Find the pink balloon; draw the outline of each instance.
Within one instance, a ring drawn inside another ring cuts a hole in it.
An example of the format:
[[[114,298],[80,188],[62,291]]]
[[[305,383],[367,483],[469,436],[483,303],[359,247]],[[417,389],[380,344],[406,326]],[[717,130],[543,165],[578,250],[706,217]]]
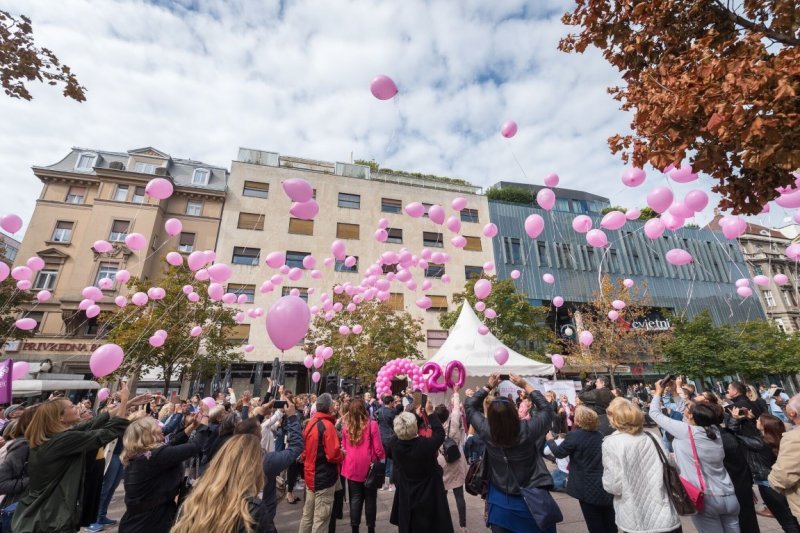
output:
[[[379,229],[375,231],[374,237],[376,241],[381,242],[385,242],[388,238],[388,232],[384,229]]]
[[[686,194],[684,198],[684,204],[690,209],[697,213],[705,209],[709,201],[708,196],[704,191],[697,189],[693,189]]]
[[[490,261],[483,264],[483,271],[488,273],[494,271],[495,267],[495,264]]]
[[[563,367],[565,363],[564,359],[562,355],[561,355],[556,354],[551,357],[551,360],[555,368],[559,370]]]
[[[171,218],[165,221],[164,227],[166,232],[169,236],[175,236],[179,234],[182,230],[182,225],[181,221],[175,218]]]
[[[630,288],[634,286],[635,282],[631,279],[627,278],[623,280],[623,284],[626,288]]]
[[[169,252],[166,256],[166,260],[170,265],[175,266],[181,266],[183,263],[183,257],[180,253],[174,252]]]
[[[126,297],[120,295],[115,298],[115,303],[118,307],[122,308],[127,306],[128,302]]]
[[[149,299],[147,295],[143,292],[136,292],[131,298],[132,303],[137,306],[141,306],[146,305]]]
[[[451,201],[451,208],[455,211],[459,212],[463,210],[467,206],[468,202],[465,198],[461,197],[457,197]]]
[[[161,300],[165,298],[166,294],[165,289],[158,287],[155,287],[148,289],[147,293],[149,298],[152,300]]]
[[[756,285],[764,287],[764,286],[768,286],[770,281],[768,277],[764,275],[758,275],[753,278],[753,280]]]
[[[104,387],[105,388],[101,388],[98,392],[97,397],[100,402],[106,401],[110,395],[110,391],[109,389]]]
[[[785,255],[790,259],[797,261],[800,257],[800,243],[795,243],[788,246],[785,251]]]
[[[325,346],[327,347],[324,347],[322,352],[323,358],[327,360],[328,359],[333,356],[333,348],[329,347]]]
[[[353,256],[347,256],[344,262],[345,266],[350,268],[351,267],[355,266],[357,262],[356,258]]]
[[[125,243],[130,250],[136,251],[145,248],[147,243],[145,236],[139,233],[129,233],[125,238]]]
[[[610,310],[607,315],[610,320],[615,321],[619,319],[619,312],[615,310]]]
[[[314,383],[318,383],[319,382],[321,378],[321,374],[317,371],[314,371],[312,375],[312,380]]]
[[[553,298],[552,303],[554,307],[559,308],[564,305],[564,300],[561,296],[557,296]]]
[[[162,178],[154,178],[149,181],[145,189],[145,193],[149,196],[161,200],[168,198],[173,194],[174,188],[172,184],[169,180]]]
[[[451,244],[456,248],[461,249],[465,247],[467,243],[467,242],[466,238],[460,235],[458,235],[452,238],[451,239]]]
[[[198,270],[197,270],[194,275],[194,279],[198,281],[206,281],[210,279],[210,276],[207,269],[203,268]]]
[[[224,293],[221,299],[224,303],[230,305],[235,303],[237,298],[235,294],[231,293],[227,292],[229,293]]]
[[[209,410],[215,407],[216,405],[216,401],[211,397],[206,397],[202,399],[202,401],[206,406]]]
[[[545,283],[552,284],[556,281],[553,275],[549,273],[545,273],[542,277],[542,278]]]
[[[423,216],[425,212],[425,207],[419,202],[411,202],[404,207],[405,213],[414,218],[418,218]]]
[[[498,227],[493,223],[487,223],[483,228],[483,234],[485,237],[492,238],[497,235],[498,231]]]
[[[101,308],[97,305],[95,304],[91,304],[85,311],[87,318],[93,318],[99,315],[101,310]]]
[[[265,262],[269,267],[274,268],[279,268],[285,264],[285,252],[274,251],[269,253],[266,257]]]
[[[672,249],[667,252],[665,257],[668,262],[673,265],[680,266],[686,265],[694,261],[690,253],[682,249]]]
[[[488,327],[484,325],[482,325],[478,327],[478,333],[483,336],[487,335],[489,332],[490,331]]]
[[[29,371],[29,363],[24,361],[18,361],[13,363],[12,370],[12,380],[16,380],[21,378],[26,375]]]
[[[486,305],[485,302],[481,301],[477,301],[475,305],[475,309],[480,312],[482,312],[486,309]]]
[[[432,305],[432,300],[428,297],[423,297],[416,300],[415,304],[421,309],[425,310],[429,309]]]
[[[585,233],[589,231],[593,226],[593,222],[591,218],[585,215],[577,215],[572,221],[572,226],[573,230],[579,233]]]
[[[509,353],[507,348],[503,347],[500,347],[495,350],[494,354],[494,358],[498,365],[502,366],[508,361],[509,357]]]
[[[694,173],[692,167],[688,164],[672,170],[668,173],[671,179],[679,183],[688,183],[694,181],[698,179],[698,175]]]
[[[217,301],[221,300],[224,294],[224,287],[219,283],[213,282],[209,284],[207,289],[207,293],[210,299]]]
[[[90,306],[94,304],[94,300],[86,298],[84,300],[83,298],[79,304],[78,309],[81,310],[85,311]]]
[[[641,211],[640,210],[636,208],[631,208],[633,209],[628,209],[625,214],[625,218],[630,221],[639,219],[641,215]]]
[[[130,272],[126,270],[119,270],[115,275],[115,280],[118,282],[123,283],[127,283],[129,280],[131,276]]]
[[[498,316],[495,310],[491,308],[486,308],[484,312],[484,316],[488,319],[494,319]]]
[[[673,194],[671,190],[666,187],[656,187],[647,194],[647,204],[655,211],[660,214],[667,210],[673,202]]]
[[[789,283],[788,277],[784,274],[777,274],[773,276],[773,280],[776,284],[781,285],[785,285]]]
[[[612,307],[616,310],[621,310],[625,308],[626,307],[626,303],[624,301],[620,300],[616,300],[612,301]]]
[[[451,278],[448,274],[444,274],[441,278],[441,282],[444,284],[449,284],[451,280]]]
[[[322,277],[322,273],[320,270],[316,270],[316,269],[311,271],[310,275],[312,279],[319,279]]]
[[[389,220],[385,218],[381,218],[378,222],[378,228],[381,229],[385,229],[389,227]]]
[[[320,206],[313,198],[303,203],[294,202],[289,210],[289,212],[293,217],[304,220],[313,220],[319,212]]]
[[[536,196],[536,200],[539,206],[544,209],[549,211],[555,204],[556,197],[554,193],[551,189],[545,188],[541,188],[538,192]]]
[[[746,278],[741,278],[737,280],[736,279],[735,285],[736,287],[749,286],[750,280]]]
[[[531,239],[536,239],[540,235],[544,228],[544,219],[540,215],[536,214],[530,214],[526,219],[524,223],[524,227],[527,234]]]
[[[204,253],[200,251],[195,251],[190,253],[187,259],[187,263],[191,271],[196,271],[203,267],[207,262],[206,257]]]
[[[314,367],[315,368],[319,368],[323,366],[324,362],[324,358],[320,356],[316,356],[315,358],[314,356],[312,363]]]
[[[607,237],[603,231],[598,229],[593,229],[586,233],[586,239],[588,244],[595,247],[606,247],[609,243]]]
[[[338,330],[340,335],[344,336],[348,336],[351,332],[349,327],[345,325],[341,325]]]
[[[93,301],[97,301],[102,299],[103,295],[102,291],[98,288],[93,286],[88,286],[83,289],[81,293],[84,298],[89,299]]]
[[[183,293],[188,295],[190,293],[194,291],[194,289],[192,285],[187,285],[189,284],[182,286],[182,291]]]
[[[98,287],[102,290],[109,290],[113,288],[114,282],[114,281],[109,278],[104,278],[99,279],[98,282]]]
[[[17,266],[11,270],[11,274],[12,278],[18,281],[23,280],[30,280],[32,276],[32,270],[26,266]]]
[[[451,232],[456,233],[460,232],[461,228],[461,219],[455,216],[450,216],[446,222],[446,226]]]
[[[217,253],[212,250],[205,250],[203,253],[205,257],[206,263],[211,263],[215,261],[216,259],[216,254]]]
[[[187,295],[187,299],[192,303],[196,303],[200,301],[200,296],[197,292],[192,292]]]
[[[306,180],[299,178],[291,178],[282,182],[282,187],[287,196],[294,202],[303,203],[313,199],[313,186]]]
[[[201,335],[203,331],[201,326],[197,325],[199,326],[194,326],[190,331],[190,336],[195,337],[197,337]]]
[[[302,263],[304,268],[307,269],[313,269],[316,265],[316,260],[314,256],[310,255],[304,257]]]
[[[247,303],[248,301],[248,295],[244,294],[239,294],[236,300],[236,301],[239,305],[243,305]],[[253,311],[252,309],[249,311]]]
[[[389,76],[383,75],[379,75],[371,81],[370,88],[372,95],[379,100],[387,100],[392,98],[398,93],[398,89],[394,81]]]
[[[723,235],[728,239],[734,239],[744,234],[747,228],[747,222],[743,219],[737,216],[725,216],[719,222]]]
[[[112,373],[117,370],[123,361],[124,353],[122,348],[118,345],[109,343],[101,346],[94,351],[90,358],[90,369],[95,376],[99,377],[103,377]]]
[[[520,271],[515,269],[511,271],[510,276],[513,279],[519,279],[521,275]]]
[[[434,204],[428,209],[428,213],[429,219],[433,222],[437,224],[443,224],[445,220],[446,214],[444,208],[438,204]]]
[[[782,207],[787,208],[796,208],[800,207],[800,190],[797,190],[783,194],[775,199],[775,203]]]
[[[362,333],[363,331],[363,327],[359,324],[357,324],[352,327],[352,331],[353,333],[358,335]]]
[[[474,293],[476,297],[481,300],[485,299],[491,292],[492,288],[492,284],[489,280],[485,279],[480,279],[475,282],[474,288]]]
[[[41,290],[37,293],[36,297],[37,301],[41,302],[45,302],[49,300],[52,296],[52,294],[47,290]]]
[[[149,338],[149,344],[153,347],[157,348],[163,346],[165,342],[165,338],[155,335],[154,335]]]
[[[45,265],[44,260],[37,256],[34,256],[29,258],[26,262],[26,266],[27,266],[33,271],[39,271],[43,269]]]
[[[501,127],[501,135],[506,138],[511,138],[515,136],[518,130],[518,127],[515,121],[509,120],[504,123]]]
[[[255,348],[254,345],[250,344],[248,344],[244,346],[243,351],[247,353],[253,352]]]
[[[624,226],[627,220],[624,213],[620,211],[611,211],[605,215],[601,221],[601,227],[611,230],[617,230]]]
[[[8,278],[10,271],[9,266],[5,263],[0,261],[0,282],[3,281]]]
[[[644,170],[636,167],[633,167],[628,169],[623,173],[622,177],[622,181],[626,186],[631,187],[637,187],[643,183],[646,178],[646,174]]]
[[[675,216],[667,210],[660,217],[661,220],[665,228],[671,231],[674,231],[684,226],[685,221],[683,218]]]
[[[0,227],[9,233],[14,234],[22,228],[23,222],[19,216],[15,214],[8,214],[0,217]]]
[[[654,218],[647,221],[644,226],[644,232],[647,237],[652,240],[658,239],[665,231],[665,226],[663,222],[658,218]]]
[[[548,187],[557,187],[559,183],[559,177],[558,175],[554,173],[549,173],[544,179],[544,184]]]
[[[32,282],[29,280],[21,280],[16,283],[17,290],[18,289],[22,291],[26,291],[29,290],[32,286]]]
[[[306,355],[303,361],[304,366],[309,369],[313,367],[314,362],[314,358],[310,355]]]
[[[304,338],[308,331],[310,320],[310,311],[305,301],[298,297],[289,295],[281,298],[272,304],[267,314],[266,322],[268,335],[275,346],[280,350],[286,350],[295,346]]]
[[[593,335],[591,332],[585,330],[580,332],[579,337],[579,342],[583,345],[588,347],[592,344],[594,340]]]
[[[37,325],[36,319],[31,318],[24,318],[16,320],[15,325],[17,328],[25,331],[29,331],[34,329]]]
[[[232,269],[227,265],[223,263],[218,263],[211,266],[207,269],[211,280],[218,283],[223,283],[229,280],[232,275]]]
[[[335,259],[344,260],[346,255],[346,246],[344,242],[340,240],[335,240],[331,245],[331,251]],[[329,266],[326,258],[325,265]]]
[[[740,297],[745,298],[749,297],[751,296],[753,292],[751,288],[744,286],[746,287],[741,287],[737,288],[737,293]]]

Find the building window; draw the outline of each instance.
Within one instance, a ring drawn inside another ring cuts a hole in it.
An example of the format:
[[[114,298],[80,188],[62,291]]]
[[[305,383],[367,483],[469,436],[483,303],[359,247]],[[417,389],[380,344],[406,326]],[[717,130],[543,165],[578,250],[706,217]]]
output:
[[[43,269],[38,272],[33,285],[33,289],[44,290],[53,290],[55,286],[55,283],[58,272],[57,270],[47,269]]]
[[[293,289],[298,289],[299,293],[298,297],[302,299],[308,303],[308,288],[284,286],[282,289],[282,296],[286,296],[290,294]]]
[[[194,250],[195,234],[193,233],[187,233],[181,232],[180,235],[178,248],[179,252],[186,253],[190,253]]]
[[[232,260],[232,264],[254,266],[258,265],[260,250],[259,248],[245,247],[234,247],[233,251]]]
[[[381,211],[388,213],[401,213],[402,209],[402,204],[400,200],[383,198],[381,200]]]
[[[255,294],[255,285],[237,284],[229,284],[227,287],[227,292],[233,293],[238,296],[244,294],[247,298],[246,303],[253,303]]]
[[[445,273],[445,266],[442,264],[429,264],[428,268],[426,268],[425,273],[425,277],[436,278],[441,278]]]
[[[243,189],[243,196],[267,199],[269,190],[269,183],[265,183],[252,181],[245,181]]]
[[[75,204],[83,204],[85,201],[85,196],[88,188],[84,187],[73,186],[69,188],[68,193],[65,200],[66,203]]]
[[[464,246],[464,250],[473,251],[482,251],[481,239],[478,237],[465,236],[466,241],[466,245]]]
[[[57,221],[52,237],[52,242],[69,243],[71,239],[74,223],[70,221]]]
[[[128,185],[117,185],[115,192],[113,197],[114,201],[125,202],[127,201],[127,197],[129,189]]]
[[[476,279],[481,277],[483,272],[483,268],[479,266],[464,266],[465,275],[465,279],[467,280],[475,278]]]
[[[550,261],[549,254],[546,242],[541,241],[537,241],[537,251],[539,258],[539,266],[551,266]],[[615,250],[612,250],[613,253]]]
[[[44,312],[32,311],[34,312],[28,312],[24,313],[23,318],[31,318],[35,320],[36,324],[35,328],[31,331],[34,333],[39,333],[41,325],[44,319]]]
[[[437,348],[442,346],[448,337],[448,331],[444,330],[427,330],[427,346],[430,348]]]
[[[97,154],[91,153],[83,153],[80,154],[76,163],[75,169],[81,171],[90,171],[94,167],[97,158]]]
[[[791,307],[795,307],[797,305],[793,294],[792,291],[785,290],[787,291],[782,291],[783,297],[785,302],[787,306]]]
[[[403,230],[399,228],[388,228],[386,229],[388,237],[385,242],[395,244],[403,244]]]
[[[231,329],[230,333],[228,334],[227,341],[231,344],[247,344],[249,340],[250,326],[249,324],[235,324]]]
[[[264,227],[264,215],[251,213],[240,212],[239,214],[237,227],[241,229],[262,231]]]
[[[288,251],[287,250],[285,263],[288,267],[292,268],[296,268],[305,269],[303,262],[304,258],[312,254],[306,252]]]
[[[201,216],[202,214],[203,203],[200,201],[196,201],[188,200],[186,207],[186,215],[193,216]]]
[[[207,169],[203,169],[199,168],[194,170],[191,181],[192,185],[197,185],[204,186],[208,184],[210,176],[210,171]]]
[[[134,171],[139,173],[150,174],[154,174],[156,166],[152,164],[141,162],[136,162],[134,167]]]
[[[109,237],[109,241],[114,242],[119,242],[124,241],[128,234],[130,226],[130,222],[123,220],[113,220],[112,226]]]
[[[756,265],[753,267],[755,275],[763,275],[763,269],[761,265]]]
[[[478,211],[477,209],[472,209],[464,208],[460,213],[461,221],[475,223],[479,222]]]
[[[392,311],[402,311],[404,308],[404,297],[403,293],[391,293],[389,298],[386,302]]]
[[[504,241],[506,264],[522,264],[521,240],[517,238],[506,238]]]
[[[347,239],[358,240],[360,237],[360,226],[357,224],[341,223],[337,223],[337,228],[336,235],[338,239]]]
[[[772,308],[776,306],[775,301],[773,295],[771,291],[763,291],[763,295],[766,305],[768,308]]]
[[[429,212],[430,206],[431,208],[433,204],[423,202],[422,204],[424,209],[423,216],[425,218],[429,218]]]
[[[431,232],[423,232],[423,245],[426,247],[430,247],[443,248],[443,236],[441,233]]]
[[[360,209],[360,195],[343,193],[338,193],[338,207],[342,208],[355,209]]]
[[[356,263],[351,267],[346,266],[344,260],[335,260],[335,272],[341,272],[358,273],[358,257],[355,257]]]
[[[118,271],[118,265],[115,263],[111,263],[101,262],[99,266],[97,274],[95,278],[95,285],[98,285],[99,281],[104,278],[114,279],[116,274]]]
[[[384,264],[381,266],[382,270],[382,274],[386,274],[390,272],[395,273],[397,272],[397,265],[395,264]]]
[[[783,319],[778,318],[780,319],[775,319],[775,322],[777,327],[779,331],[785,333],[786,331],[785,325]]]
[[[431,300],[432,304],[428,311],[435,312],[445,312],[448,310],[448,306],[447,297],[443,295],[426,295]]]
[[[289,227],[288,231],[290,234],[309,235],[313,235],[314,225],[314,220],[303,220],[295,218],[289,218]]]
[[[132,199],[132,203],[143,204],[145,200],[145,187],[139,186],[135,187]]]

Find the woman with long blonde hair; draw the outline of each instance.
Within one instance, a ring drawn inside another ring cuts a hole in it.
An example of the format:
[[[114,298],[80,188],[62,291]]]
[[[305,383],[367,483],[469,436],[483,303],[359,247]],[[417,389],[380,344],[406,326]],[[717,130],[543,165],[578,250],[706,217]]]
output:
[[[385,455],[377,421],[368,418],[365,403],[362,398],[354,398],[349,404],[347,412],[343,418],[342,442],[345,453],[345,457],[342,466],[342,476],[347,480],[348,490],[350,497],[350,518],[352,531],[357,532],[360,526],[362,509],[366,507],[366,521],[369,533],[374,533],[377,513],[377,487],[367,488],[365,484],[370,465],[376,459],[385,460]]]
[[[230,438],[216,455],[181,508],[178,519],[170,533],[212,532],[217,533],[250,533],[261,531],[264,507],[257,495],[262,491],[265,481],[263,470],[261,466],[262,456],[259,438],[251,434],[240,434]]]

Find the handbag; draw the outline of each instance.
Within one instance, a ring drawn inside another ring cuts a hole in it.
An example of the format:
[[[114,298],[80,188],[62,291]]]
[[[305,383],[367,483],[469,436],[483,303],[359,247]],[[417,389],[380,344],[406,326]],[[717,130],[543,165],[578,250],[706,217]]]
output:
[[[458,461],[461,457],[461,452],[457,442],[449,436],[450,427],[451,421],[448,421],[448,428],[447,435],[442,446],[442,453],[447,464]]]
[[[649,432],[643,432],[651,439],[658,452],[663,468],[663,483],[670,499],[677,513],[683,516],[697,513],[692,500],[688,495],[679,475],[673,466],[669,464],[661,447],[653,436]]]
[[[485,474],[489,470],[484,468],[484,465],[488,464],[486,454],[488,452],[484,452],[484,457],[475,461],[469,465],[465,479],[465,489],[468,494],[486,499],[488,492],[488,480]]]
[[[546,530],[563,521],[563,515],[549,491],[538,487],[528,487],[524,486],[520,483],[511,467],[505,452],[505,450],[501,449],[508,470],[520,490],[521,495],[529,511],[537,525],[542,530]]]
[[[364,484],[367,489],[378,489],[383,486],[385,479],[385,463],[373,457],[373,453],[371,425],[371,421],[367,419],[369,439],[369,451],[371,460],[366,478]]]
[[[701,470],[691,427],[689,427],[689,437],[692,449],[693,457],[700,486],[698,487],[682,476],[680,476],[680,480],[695,508],[698,512],[702,512],[704,505],[704,494],[705,486]]]
[[[418,431],[418,435],[424,438],[428,438],[432,437],[432,429],[429,425],[427,415],[423,408],[422,413],[423,425],[419,427]]]

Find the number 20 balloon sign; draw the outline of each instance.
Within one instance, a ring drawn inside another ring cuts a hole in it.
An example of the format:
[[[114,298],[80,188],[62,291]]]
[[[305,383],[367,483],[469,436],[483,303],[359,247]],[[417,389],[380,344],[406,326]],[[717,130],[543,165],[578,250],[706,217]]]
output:
[[[463,387],[466,379],[466,370],[464,366],[459,360],[449,361],[444,370],[438,363],[430,361],[424,364],[421,371],[426,388],[429,393],[447,392],[448,387],[455,390]],[[440,377],[444,377],[444,383],[439,381]],[[456,371],[456,378],[452,375]]]

